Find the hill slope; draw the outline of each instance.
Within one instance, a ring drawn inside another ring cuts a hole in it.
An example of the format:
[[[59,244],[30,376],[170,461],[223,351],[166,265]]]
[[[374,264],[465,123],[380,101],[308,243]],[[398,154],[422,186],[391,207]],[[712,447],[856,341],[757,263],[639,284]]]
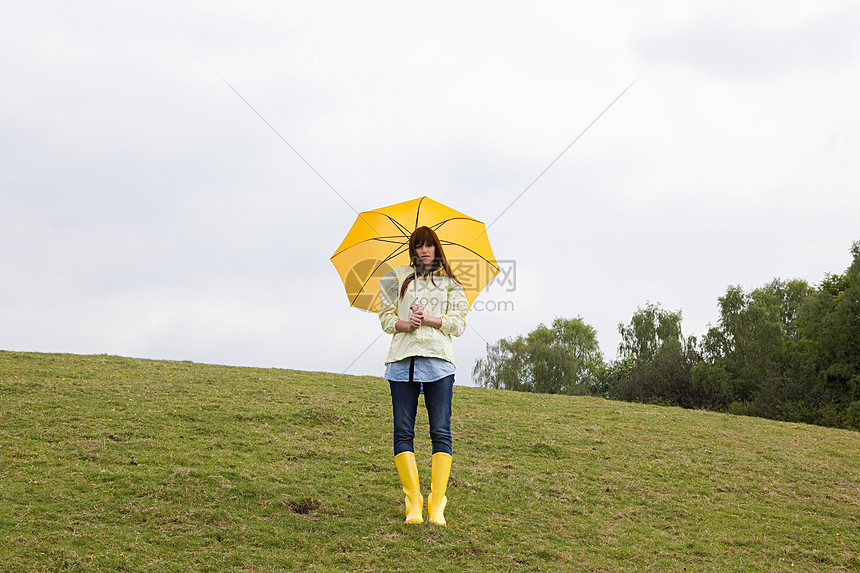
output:
[[[447,528],[403,525],[403,503],[390,446],[390,399],[383,379],[271,369],[240,368],[111,357],[0,352],[0,569],[12,571],[116,570],[137,571],[439,570],[462,571],[843,571],[860,570],[860,435],[856,432],[580,397],[538,395],[455,387],[453,426],[455,441]],[[425,413],[419,415],[416,450],[426,497],[429,482],[429,443]]]

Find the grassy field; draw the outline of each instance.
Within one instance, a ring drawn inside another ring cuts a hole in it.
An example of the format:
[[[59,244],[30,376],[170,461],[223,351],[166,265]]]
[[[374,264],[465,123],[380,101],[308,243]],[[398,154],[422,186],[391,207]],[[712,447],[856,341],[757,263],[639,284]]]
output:
[[[390,439],[390,399],[384,379],[299,371],[241,368],[111,357],[0,352],[0,571],[691,571],[860,571],[860,433],[704,412],[575,397],[526,394],[458,387],[454,388],[454,457],[446,527],[403,525],[403,497],[392,459]],[[416,453],[427,496],[430,450],[425,413],[419,415]]]

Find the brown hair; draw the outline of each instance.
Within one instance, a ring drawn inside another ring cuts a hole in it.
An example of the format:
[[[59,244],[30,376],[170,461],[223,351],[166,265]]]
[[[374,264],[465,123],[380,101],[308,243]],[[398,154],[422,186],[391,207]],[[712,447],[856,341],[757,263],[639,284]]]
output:
[[[435,232],[430,227],[422,226],[414,230],[409,239],[409,244],[410,266],[416,267],[416,271],[419,276],[429,276],[433,282],[432,274],[439,269],[443,269],[446,275],[455,281],[459,282],[451,269],[447,259],[442,248],[441,242]],[[435,256],[433,261],[428,268],[423,268],[420,260],[417,254],[417,248],[427,243],[434,245],[435,249]],[[404,281],[401,287],[400,294],[400,298],[402,299],[410,283],[414,278],[415,274],[410,274]]]

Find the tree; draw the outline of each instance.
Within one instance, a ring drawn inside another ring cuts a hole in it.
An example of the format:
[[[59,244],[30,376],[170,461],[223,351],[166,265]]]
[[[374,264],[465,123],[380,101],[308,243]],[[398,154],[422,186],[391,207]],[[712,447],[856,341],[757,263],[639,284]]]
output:
[[[659,304],[649,304],[635,312],[629,324],[619,324],[618,328],[622,338],[619,348],[619,359],[607,369],[608,394],[610,398],[629,401],[658,402],[691,407],[697,403],[691,383],[691,367],[699,360],[694,337],[684,338],[681,328],[682,315],[680,310],[674,312],[663,309]]]
[[[828,399],[846,408],[855,403],[854,410],[860,410],[860,240],[852,245],[853,262],[843,275],[828,275],[801,314],[800,320],[803,331],[803,349],[816,373],[816,389],[826,394]]]
[[[693,383],[706,397],[706,406],[717,409],[728,409],[732,404],[743,405],[750,413],[773,418],[782,418],[783,403],[807,399],[808,369],[801,358],[801,332],[798,317],[813,290],[802,280],[784,281],[777,279],[763,287],[746,292],[739,286],[729,287],[725,295],[719,298],[720,318],[717,326],[711,327],[705,336],[702,345],[704,362],[693,369]]]
[[[603,358],[599,348],[596,330],[579,318],[570,319],[556,318],[550,327],[541,324],[528,335],[502,339],[493,344],[487,344],[487,358],[477,360],[473,369],[473,379],[483,386],[489,388],[546,393],[587,394],[599,392],[599,373],[603,365]]]
[[[853,262],[843,274],[827,275],[817,289],[802,280],[776,280],[748,292],[739,286],[730,286],[719,300],[719,321],[710,328],[698,347],[694,338],[685,339],[681,332],[681,313],[668,311],[651,304],[639,309],[628,324],[620,324],[619,358],[603,370],[603,378],[608,397],[625,400],[666,403],[846,428],[860,429],[860,240],[852,245]]]

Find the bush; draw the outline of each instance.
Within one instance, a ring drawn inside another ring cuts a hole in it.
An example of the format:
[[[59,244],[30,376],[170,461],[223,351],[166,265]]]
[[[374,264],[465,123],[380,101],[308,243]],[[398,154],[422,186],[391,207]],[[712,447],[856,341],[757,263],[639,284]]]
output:
[[[750,402],[738,401],[733,401],[729,406],[727,410],[729,414],[745,416],[751,416],[755,415],[755,411],[754,404]]]
[[[846,410],[844,410],[842,417],[842,427],[855,430],[860,430],[860,400],[851,403]]]

